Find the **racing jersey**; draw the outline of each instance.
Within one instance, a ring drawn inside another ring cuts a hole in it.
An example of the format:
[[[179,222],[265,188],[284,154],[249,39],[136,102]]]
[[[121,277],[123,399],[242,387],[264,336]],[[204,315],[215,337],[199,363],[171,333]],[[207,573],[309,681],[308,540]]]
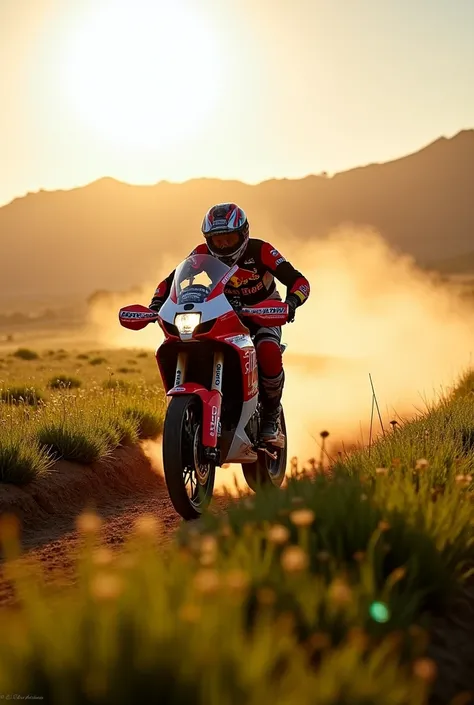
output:
[[[245,306],[259,303],[278,294],[276,290],[275,278],[287,287],[287,295],[293,294],[299,302],[298,306],[304,303],[310,294],[310,286],[308,280],[286,260],[282,254],[269,243],[258,239],[251,238],[244,252],[236,263],[239,269],[229,280],[224,291],[231,304],[238,303]],[[157,304],[162,304],[169,296],[175,269],[157,287],[150,304],[150,308]],[[210,254],[205,242],[195,248],[191,254]]]

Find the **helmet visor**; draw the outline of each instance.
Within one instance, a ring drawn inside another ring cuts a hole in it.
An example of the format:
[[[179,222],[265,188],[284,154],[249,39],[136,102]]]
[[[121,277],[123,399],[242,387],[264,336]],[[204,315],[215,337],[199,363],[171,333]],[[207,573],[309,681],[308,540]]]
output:
[[[212,243],[212,249],[217,252],[221,251],[224,252],[230,248],[234,248],[238,246],[240,242],[240,237],[238,232],[229,232],[225,233],[220,233],[212,235],[208,237],[208,242]]]

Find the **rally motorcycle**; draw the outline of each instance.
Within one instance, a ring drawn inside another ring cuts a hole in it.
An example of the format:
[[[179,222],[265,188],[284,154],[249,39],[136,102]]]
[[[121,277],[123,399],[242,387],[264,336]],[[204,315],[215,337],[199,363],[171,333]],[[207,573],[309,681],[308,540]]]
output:
[[[254,492],[262,485],[280,486],[284,479],[287,459],[286,427],[283,410],[281,414],[281,431],[278,438],[269,445],[260,440],[261,409],[256,351],[246,321],[266,326],[280,326],[288,322],[288,304],[277,300],[239,308],[231,305],[224,292],[227,282],[240,273],[237,264],[230,268],[218,259],[209,255],[191,255],[176,268],[169,296],[158,313],[140,304],[120,308],[119,319],[122,326],[136,331],[157,320],[164,333],[164,341],[156,351],[156,359],[168,400],[163,432],[163,467],[168,492],[175,509],[186,521],[195,518],[201,514],[212,498],[216,467],[229,463],[240,463],[247,483]]]

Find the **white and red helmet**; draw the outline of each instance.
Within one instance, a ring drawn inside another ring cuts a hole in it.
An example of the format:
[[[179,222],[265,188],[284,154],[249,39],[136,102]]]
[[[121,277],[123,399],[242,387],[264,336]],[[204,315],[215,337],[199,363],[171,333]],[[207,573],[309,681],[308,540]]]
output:
[[[201,228],[202,232],[206,238],[207,246],[212,255],[218,258],[229,266],[233,265],[245,251],[249,238],[249,224],[244,210],[234,203],[221,203],[210,208],[204,217]],[[218,247],[213,244],[213,236],[226,235],[230,235],[234,234],[238,236],[234,243],[226,247]]]

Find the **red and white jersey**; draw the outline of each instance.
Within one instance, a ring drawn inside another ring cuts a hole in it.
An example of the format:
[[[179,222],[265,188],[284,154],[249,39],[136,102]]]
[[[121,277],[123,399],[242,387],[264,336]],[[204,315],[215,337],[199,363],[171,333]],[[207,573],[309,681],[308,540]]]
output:
[[[231,302],[239,300],[242,305],[255,305],[278,293],[276,289],[275,278],[287,287],[287,294],[295,294],[302,305],[308,297],[310,292],[310,286],[308,280],[288,262],[282,254],[269,243],[258,239],[250,238],[245,251],[236,263],[239,269],[230,279],[227,284],[224,292]],[[169,294],[174,275],[174,271],[158,285],[150,305],[164,302]],[[191,254],[210,254],[205,242],[195,248]]]

